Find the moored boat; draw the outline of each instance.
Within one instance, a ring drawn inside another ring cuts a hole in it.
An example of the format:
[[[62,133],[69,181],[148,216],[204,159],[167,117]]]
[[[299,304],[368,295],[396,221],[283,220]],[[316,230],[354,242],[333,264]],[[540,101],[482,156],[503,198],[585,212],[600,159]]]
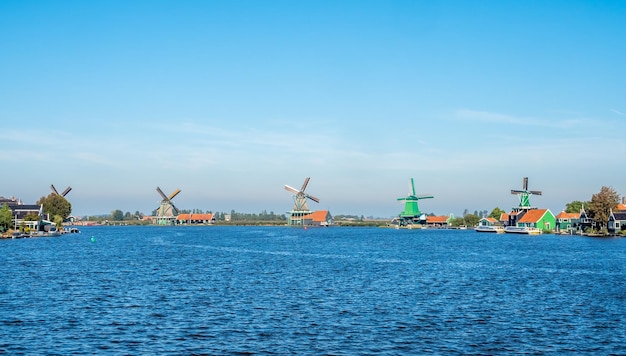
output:
[[[525,234],[532,235],[537,235],[543,233],[539,229],[531,227],[508,226],[504,228],[504,232],[507,233]]]
[[[72,228],[65,228],[60,232],[63,234],[69,234],[80,233],[80,231],[79,229],[75,227],[70,227]]]
[[[497,233],[504,233],[504,228],[500,226],[478,225],[480,226],[478,226],[473,229],[477,232]]]
[[[51,231],[42,231],[31,233],[28,237],[32,238],[37,237],[56,237],[61,236],[61,233],[59,231],[55,230]]]

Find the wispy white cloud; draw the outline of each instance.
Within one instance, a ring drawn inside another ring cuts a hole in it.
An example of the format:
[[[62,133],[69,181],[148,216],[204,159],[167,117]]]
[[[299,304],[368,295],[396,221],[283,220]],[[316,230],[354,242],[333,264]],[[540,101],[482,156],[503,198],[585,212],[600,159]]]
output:
[[[559,128],[563,129],[568,128],[575,128],[595,123],[598,121],[586,118],[574,117],[565,119],[553,117],[539,118],[533,117],[517,116],[493,112],[472,110],[468,109],[455,110],[454,115],[457,119],[478,122],[515,125],[524,126],[530,126],[554,128]]]
[[[53,158],[53,157],[45,152],[35,150],[31,150],[23,148],[17,148],[15,149],[6,149],[0,150],[0,161],[11,162],[20,162],[26,165],[33,162],[48,161]]]
[[[622,116],[626,116],[626,113],[624,113],[620,111],[613,109],[610,110],[610,111],[618,115]]]
[[[322,127],[315,130],[298,127],[285,126],[259,127],[249,126],[239,127],[235,125],[230,127],[227,123],[223,126],[205,125],[190,122],[182,124],[174,124],[164,123],[153,127],[153,133],[157,136],[170,136],[170,142],[176,142],[190,149],[213,149],[218,153],[227,153],[231,156],[240,152],[253,156],[269,150],[279,151],[286,155],[295,153],[302,154],[315,154],[330,148],[338,146],[342,142],[332,130],[327,130]]]

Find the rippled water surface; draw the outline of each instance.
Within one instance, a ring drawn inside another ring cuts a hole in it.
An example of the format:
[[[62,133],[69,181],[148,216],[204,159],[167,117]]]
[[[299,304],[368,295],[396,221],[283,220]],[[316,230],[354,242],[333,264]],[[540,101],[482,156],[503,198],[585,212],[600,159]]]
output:
[[[49,238],[0,240],[0,354],[65,354],[76,353],[121,354],[383,354],[450,353],[473,354],[526,353],[536,354],[559,353],[626,354],[626,239],[599,239],[553,235],[533,236],[479,234],[473,231],[401,230],[374,228],[340,228],[300,229],[285,227],[85,227],[80,234]]]

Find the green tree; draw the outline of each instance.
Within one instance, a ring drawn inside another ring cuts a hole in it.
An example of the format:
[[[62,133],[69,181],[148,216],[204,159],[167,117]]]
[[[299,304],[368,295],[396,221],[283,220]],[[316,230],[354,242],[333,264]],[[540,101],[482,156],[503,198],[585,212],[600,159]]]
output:
[[[453,218],[450,222],[450,225],[453,227],[457,227],[461,226],[465,224],[465,222],[464,218],[460,217],[455,217],[457,218]]]
[[[495,218],[493,219],[499,220],[502,214],[506,212],[498,207],[495,207],[491,212],[488,217]]]
[[[53,219],[54,224],[55,222],[56,228],[60,230],[63,224],[63,218],[59,215],[55,215]]]
[[[6,231],[10,228],[12,227],[12,211],[9,207],[8,204],[3,204],[2,208],[0,208],[0,230],[2,231]]]
[[[565,212],[570,213],[580,213],[583,207],[585,206],[589,206],[589,202],[576,201],[572,201],[572,202],[566,204]]]
[[[589,215],[594,221],[598,229],[605,227],[608,221],[611,209],[615,209],[619,203],[620,197],[618,193],[612,188],[603,186],[600,192],[593,195],[589,205],[588,211]]]
[[[478,223],[480,219],[477,215],[473,214],[468,214],[463,217],[466,226],[471,227],[478,225]]]
[[[114,221],[122,221],[124,218],[124,213],[120,210],[118,209],[111,212],[111,220]]]
[[[71,213],[71,204],[62,196],[58,194],[51,193],[46,197],[42,197],[35,203],[43,206],[44,213],[50,216],[59,215],[64,219],[68,218]]]

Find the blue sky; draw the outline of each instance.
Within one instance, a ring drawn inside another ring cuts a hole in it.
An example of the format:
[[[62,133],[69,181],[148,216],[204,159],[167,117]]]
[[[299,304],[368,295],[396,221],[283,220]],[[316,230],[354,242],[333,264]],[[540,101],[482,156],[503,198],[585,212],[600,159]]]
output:
[[[396,199],[407,195],[409,178],[414,177],[417,193],[436,196],[419,204],[423,211],[440,215],[475,210],[509,209],[519,203],[509,190],[522,188],[522,177],[529,177],[529,189],[544,191],[532,203],[559,213],[570,200],[588,200],[604,186],[611,186],[621,195],[626,195],[624,156],[626,152],[626,3],[619,1],[74,1],[5,1],[0,2],[0,136],[0,163],[3,168],[0,196],[17,196],[29,204],[50,192],[50,183],[60,190],[73,187],[68,197],[76,215],[108,213],[115,209],[148,214],[159,206],[158,186],[168,194],[178,188],[183,191],[174,199],[178,208],[244,212],[289,211],[293,203],[283,184],[299,187],[308,175],[312,178],[306,191],[321,199],[309,207],[334,213],[386,217],[398,214],[403,206]]]

